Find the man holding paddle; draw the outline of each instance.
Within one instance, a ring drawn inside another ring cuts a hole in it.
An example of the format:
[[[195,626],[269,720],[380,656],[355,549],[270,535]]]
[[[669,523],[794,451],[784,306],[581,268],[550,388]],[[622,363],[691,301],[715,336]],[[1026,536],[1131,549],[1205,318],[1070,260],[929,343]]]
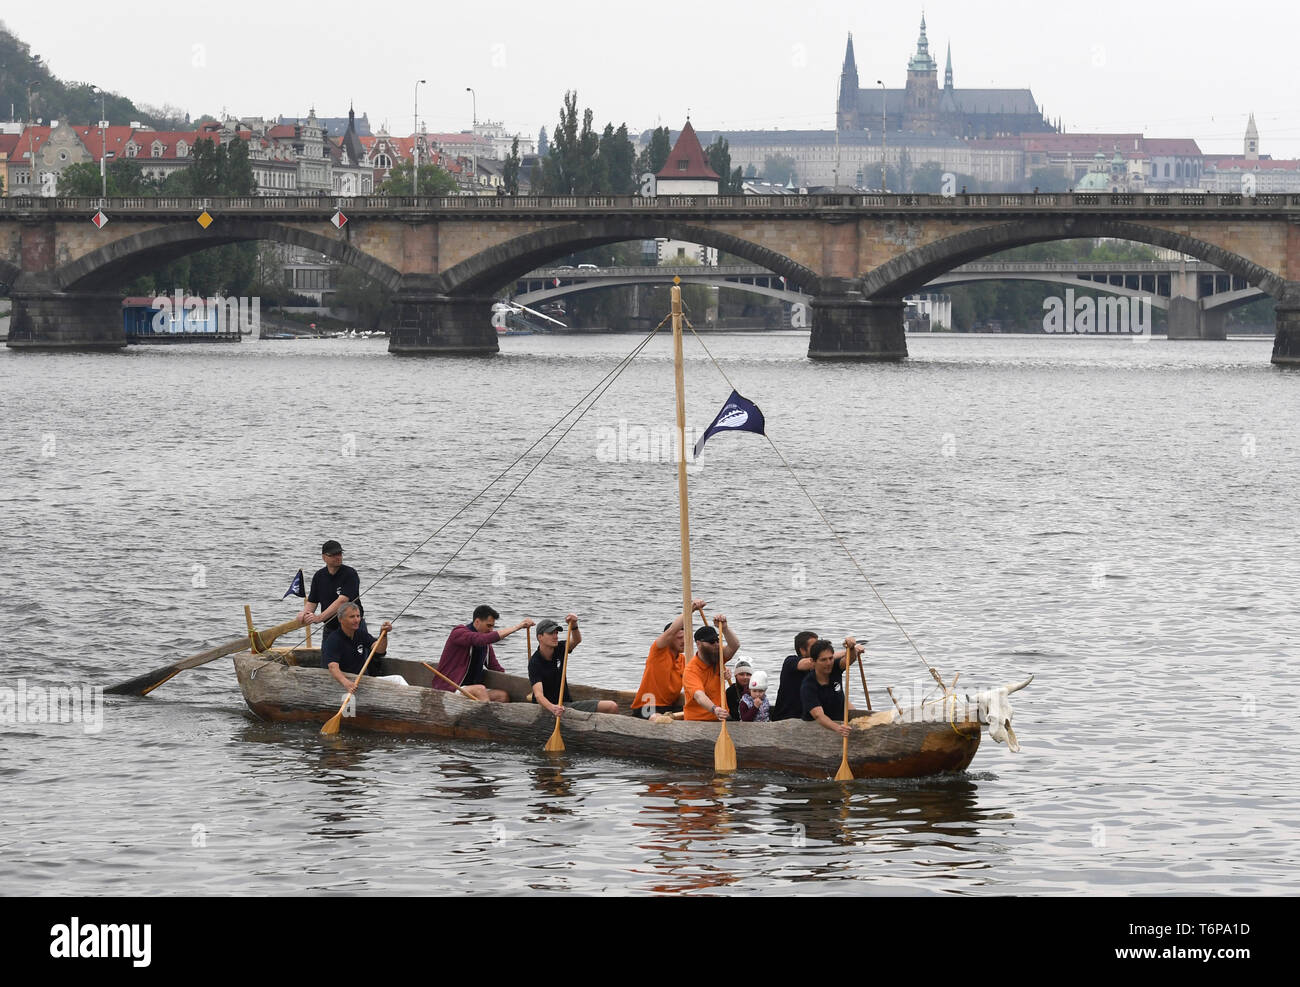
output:
[[[431,686],[441,691],[454,691],[458,687],[475,698],[497,702],[509,702],[509,694],[502,690],[488,689],[484,683],[486,669],[504,673],[491,645],[521,629],[531,628],[535,622],[526,618],[517,624],[503,631],[495,630],[495,624],[501,615],[489,605],[483,604],[475,609],[471,623],[454,628],[446,641],[436,670],[445,678],[435,678]]]
[[[560,717],[567,708],[585,712],[618,713],[618,704],[609,700],[589,700],[572,702],[566,684],[564,698],[560,696],[563,661],[566,653],[571,654],[582,641],[575,614],[568,614],[565,622],[569,629],[566,642],[559,639],[561,625],[553,619],[545,619],[537,624],[538,647],[529,660],[528,673],[534,700],[553,715]]]
[[[683,687],[686,695],[685,720],[692,721],[727,720],[729,715],[728,707],[716,704],[723,696],[720,667],[740,649],[739,639],[730,628],[726,616],[717,613],[714,617],[714,627],[704,626],[695,632],[696,655],[686,666],[683,675]],[[725,640],[724,658],[719,661],[719,650],[724,647],[718,631]]]
[[[661,635],[652,642],[645,664],[642,678],[632,708],[647,718],[655,713],[669,713],[682,709],[684,698],[682,688],[683,673],[686,662],[683,651],[685,638],[683,615],[679,613],[665,626]],[[693,599],[691,611],[701,611],[708,605],[703,599]]]
[[[339,631],[326,637],[322,647],[322,662],[334,677],[350,694],[357,688],[345,673],[356,675],[360,672],[377,640],[361,627],[360,605],[356,603],[347,603],[342,608],[339,618]],[[384,650],[375,650],[375,657],[383,657],[386,653],[386,639],[383,633],[391,631],[392,623],[385,621],[381,628],[381,638],[385,639]],[[368,675],[378,676],[378,665],[372,664],[366,668]]]
[[[848,664],[859,659],[864,648],[849,637],[846,641],[845,657],[837,661],[835,647],[829,640],[819,639],[810,646],[812,669],[803,680],[800,690],[803,708],[802,720],[816,722],[823,727],[843,737],[849,736],[850,728],[842,722],[845,712],[845,701],[842,680]]]

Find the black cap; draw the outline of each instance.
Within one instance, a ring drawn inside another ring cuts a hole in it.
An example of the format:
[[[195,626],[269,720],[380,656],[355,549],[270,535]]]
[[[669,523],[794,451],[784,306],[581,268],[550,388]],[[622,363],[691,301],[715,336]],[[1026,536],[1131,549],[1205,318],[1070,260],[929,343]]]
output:
[[[719,639],[718,633],[713,627],[707,626],[703,626],[695,632],[694,639],[698,642],[713,643],[717,643]]]
[[[342,552],[342,546],[337,540],[326,540],[322,546],[321,555],[330,555]]]
[[[537,626],[537,634],[540,635],[559,631],[563,625],[553,619],[547,618],[539,622]]]

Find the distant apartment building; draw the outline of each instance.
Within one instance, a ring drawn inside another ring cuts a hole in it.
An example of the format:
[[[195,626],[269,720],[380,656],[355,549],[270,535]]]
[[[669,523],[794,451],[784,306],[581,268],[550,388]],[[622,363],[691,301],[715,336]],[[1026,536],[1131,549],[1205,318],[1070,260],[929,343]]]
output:
[[[1242,155],[1208,155],[1201,187],[1208,191],[1251,195],[1271,193],[1300,193],[1300,160],[1276,160],[1261,154],[1258,130],[1252,113],[1249,118],[1243,141]]]

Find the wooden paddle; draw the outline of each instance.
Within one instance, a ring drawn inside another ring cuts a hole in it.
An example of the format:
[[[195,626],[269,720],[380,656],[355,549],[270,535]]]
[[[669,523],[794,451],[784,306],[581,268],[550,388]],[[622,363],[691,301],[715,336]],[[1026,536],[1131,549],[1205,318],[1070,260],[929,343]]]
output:
[[[721,722],[720,734],[715,744],[715,771],[722,772],[736,771],[737,765],[735,748],[727,729],[727,719]],[[725,687],[725,640],[720,631],[718,637],[719,659],[719,684],[720,692],[719,705],[726,710]],[[707,617],[701,610],[701,616],[706,626],[710,626]]]
[[[567,623],[565,650],[562,666],[560,689],[558,695],[558,705],[563,706],[567,673],[567,662],[573,631],[573,623]],[[561,716],[557,714],[553,731],[543,750],[552,753],[562,752],[566,749],[561,736]]]
[[[867,709],[869,713],[873,711],[866,679],[865,677],[864,662],[865,655],[858,657],[859,671],[866,699]]]
[[[421,664],[456,689],[463,695],[472,700],[477,701],[482,701],[477,697],[469,693],[456,683],[437,669],[422,660]]]
[[[320,733],[326,735],[333,735],[338,733],[344,711],[349,703],[354,697],[354,693],[350,693],[345,698],[337,713],[325,723],[321,729]],[[354,689],[364,675],[371,660],[385,640],[388,632],[384,630],[375,642],[365,662],[353,682]],[[342,633],[341,629],[338,633]]]
[[[842,741],[842,762],[833,779],[839,781],[853,780],[854,776],[847,760],[847,754],[848,736],[843,736]],[[847,727],[849,704],[849,689],[851,678],[848,674],[846,668],[842,676],[843,686],[843,725]],[[847,663],[851,658],[851,645],[847,638],[845,644],[846,654],[845,659]]]
[[[294,619],[266,630],[254,633],[252,640],[246,635],[153,671],[105,689],[105,694],[145,696],[182,671],[209,663],[244,650],[263,651],[279,637],[301,626],[301,619]]]

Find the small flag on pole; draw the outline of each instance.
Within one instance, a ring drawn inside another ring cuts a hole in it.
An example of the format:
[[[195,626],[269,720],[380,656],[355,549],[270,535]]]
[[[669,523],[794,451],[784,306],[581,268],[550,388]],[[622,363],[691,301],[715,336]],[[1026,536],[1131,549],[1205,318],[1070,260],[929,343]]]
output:
[[[293,578],[289,587],[285,594],[282,596],[282,600],[291,595],[305,599],[304,578],[301,568]]]
[[[715,433],[729,431],[745,431],[765,436],[765,420],[762,412],[757,406],[733,390],[723,407],[711,424],[696,443],[693,453],[694,458],[698,459],[707,440]]]

